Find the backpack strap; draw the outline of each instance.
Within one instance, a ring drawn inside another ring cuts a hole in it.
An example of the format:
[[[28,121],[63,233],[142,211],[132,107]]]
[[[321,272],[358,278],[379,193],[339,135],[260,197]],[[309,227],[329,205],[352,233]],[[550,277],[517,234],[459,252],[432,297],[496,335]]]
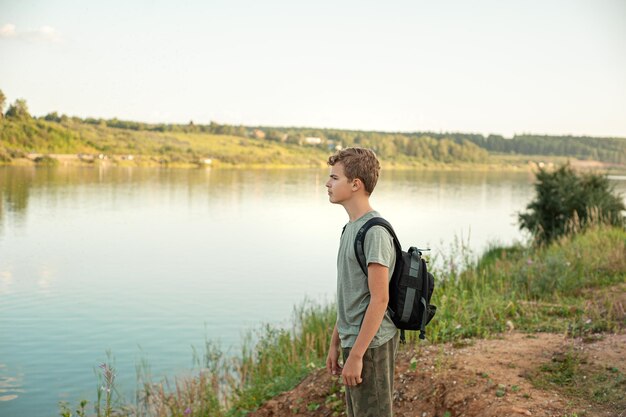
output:
[[[354,243],[355,253],[357,260],[361,269],[366,276],[368,275],[364,248],[365,237],[368,230],[374,226],[383,226],[392,236],[396,253],[396,263],[402,256],[402,252],[401,245],[393,228],[388,221],[381,217],[374,217],[366,222],[359,230],[357,233],[356,238]]]
[[[424,277],[422,280],[422,298],[419,300],[422,304],[422,308],[424,309],[424,313],[422,315],[422,322],[420,325],[420,339],[422,340],[426,339],[426,319],[428,315],[428,304],[426,301],[426,295],[428,292],[428,272],[426,268],[426,261],[420,258],[420,262],[423,270]]]

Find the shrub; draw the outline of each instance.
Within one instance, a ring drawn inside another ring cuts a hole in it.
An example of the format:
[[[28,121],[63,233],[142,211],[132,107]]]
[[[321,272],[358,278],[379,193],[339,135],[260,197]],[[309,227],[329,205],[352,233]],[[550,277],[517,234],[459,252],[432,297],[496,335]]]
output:
[[[578,175],[566,164],[551,172],[541,168],[536,175],[537,182],[535,185],[536,195],[534,200],[526,207],[528,211],[519,214],[520,229],[528,229],[537,243],[548,243],[561,236],[579,231],[592,224],[609,224],[623,227],[625,223],[622,211],[626,209],[622,200],[622,196],[614,192],[614,188],[609,182],[606,176],[593,173]]]
[[[1,148],[0,149],[0,163],[6,163],[11,162],[12,159],[10,154],[5,149]]]
[[[60,162],[56,159],[47,155],[43,155],[45,156],[40,156],[35,158],[34,161],[37,165],[42,166],[58,166]]]

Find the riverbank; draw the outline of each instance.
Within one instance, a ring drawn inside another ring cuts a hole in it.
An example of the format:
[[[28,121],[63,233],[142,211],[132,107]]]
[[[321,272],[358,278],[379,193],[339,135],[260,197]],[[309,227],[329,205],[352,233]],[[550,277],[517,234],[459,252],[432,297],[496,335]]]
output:
[[[625,230],[598,228],[579,235],[565,238],[547,247],[539,248],[517,246],[491,249],[475,264],[459,274],[449,267],[435,272],[438,282],[433,302],[438,306],[438,315],[428,330],[430,342],[423,344],[410,332],[409,344],[402,348],[397,364],[395,404],[398,415],[413,416],[417,412],[432,416],[493,416],[507,414],[534,415],[614,415],[626,406],[621,394],[626,376],[626,360],[617,347],[624,340],[626,293],[626,234]],[[242,394],[227,415],[263,417],[287,415],[305,416],[344,415],[342,387],[322,369],[326,346],[322,343],[315,369],[295,388],[265,402],[258,411],[246,414],[256,406]],[[451,254],[450,259],[459,259],[463,254]],[[590,388],[586,381],[594,381]]]
[[[103,167],[140,167],[186,169],[285,169],[326,168],[325,159],[311,160],[305,163],[281,163],[277,162],[259,163],[239,163],[227,162],[208,158],[191,162],[173,160],[147,155],[132,155],[128,154],[118,155],[90,154],[53,154],[29,153],[21,157],[0,163],[7,166],[28,166]],[[564,157],[549,157],[538,155],[534,156],[490,155],[487,162],[457,162],[445,163],[433,161],[410,160],[402,161],[381,161],[382,169],[387,170],[459,171],[535,172],[539,167],[549,168],[568,163],[576,170],[604,172],[615,174],[626,173],[626,166],[622,165],[590,160],[581,160]]]
[[[512,330],[491,339],[469,340],[455,343],[415,345],[400,348],[396,362],[394,386],[394,415],[398,417],[431,416],[497,417],[504,416],[532,416],[536,417],[565,416],[607,417],[621,415],[626,409],[626,401],[622,395],[626,372],[626,333],[610,334],[597,334],[592,337],[569,337],[565,334],[547,333],[523,333]],[[344,391],[336,378],[330,377],[324,368],[314,371],[293,389],[268,401],[247,417],[267,417],[290,416],[298,417],[343,416]],[[625,294],[626,286],[613,287],[614,293]]]
[[[427,330],[428,343],[422,345],[411,331],[398,361],[396,407],[407,416],[419,409],[436,416],[516,414],[548,416],[559,408],[572,415],[600,416],[624,406],[621,396],[626,370],[624,355],[612,350],[614,345],[621,343],[626,325],[625,300],[626,288],[626,230],[597,227],[582,234],[571,236],[545,247],[514,246],[493,248],[462,272],[458,272],[452,262],[433,272],[438,280],[432,303],[438,306],[438,314]],[[192,378],[182,378],[172,383],[154,382],[146,378],[138,381],[143,388],[134,404],[119,404],[116,409],[119,415],[172,416],[222,416],[343,415],[342,387],[322,370],[335,314],[332,305],[307,302],[296,309],[290,329],[267,326],[248,336],[239,355],[228,357],[210,342],[198,361],[199,373]],[[450,261],[463,259],[464,253],[450,253]],[[596,381],[590,394],[587,379]]]

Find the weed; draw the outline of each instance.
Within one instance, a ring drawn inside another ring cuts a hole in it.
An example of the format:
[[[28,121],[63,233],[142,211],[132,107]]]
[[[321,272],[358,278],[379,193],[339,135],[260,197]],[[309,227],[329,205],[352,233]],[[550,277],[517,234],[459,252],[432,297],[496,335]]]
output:
[[[568,351],[569,352],[556,354],[549,363],[542,364],[535,373],[530,376],[531,382],[536,386],[542,388],[555,387],[568,396],[589,399],[594,403],[608,405],[615,408],[626,407],[626,399],[622,396],[626,385],[626,376],[615,367],[601,368],[588,363],[585,356],[578,352]]]
[[[452,344],[452,346],[456,349],[461,349],[463,348],[472,346],[475,342],[471,339],[462,339],[458,340],[454,340]]]
[[[321,404],[313,402],[311,403],[309,403],[306,408],[307,408],[308,411],[316,411],[320,408]]]
[[[69,403],[65,401],[61,401],[59,404],[59,412],[61,417],[73,417],[72,411]],[[83,399],[79,404],[78,408],[75,411],[77,417],[86,417],[86,408],[88,401]]]
[[[342,412],[344,409],[344,403],[343,399],[338,396],[338,395],[334,393],[327,396],[325,403],[328,408],[334,412]]]

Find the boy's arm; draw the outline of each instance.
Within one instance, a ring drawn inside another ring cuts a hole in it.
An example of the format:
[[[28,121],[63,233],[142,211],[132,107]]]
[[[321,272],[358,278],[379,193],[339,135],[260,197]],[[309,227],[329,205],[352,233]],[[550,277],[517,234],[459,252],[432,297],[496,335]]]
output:
[[[339,364],[339,357],[340,341],[336,322],[335,324],[331,338],[330,348],[327,356],[326,365],[327,370],[333,375],[340,375],[342,367]]]
[[[370,263],[368,266],[368,283],[370,294],[370,301],[365,313],[362,325],[356,340],[344,365],[342,375],[345,384],[351,386],[357,385],[362,381],[361,376],[363,356],[377,332],[383,320],[387,308],[389,297],[389,268],[377,263]]]

